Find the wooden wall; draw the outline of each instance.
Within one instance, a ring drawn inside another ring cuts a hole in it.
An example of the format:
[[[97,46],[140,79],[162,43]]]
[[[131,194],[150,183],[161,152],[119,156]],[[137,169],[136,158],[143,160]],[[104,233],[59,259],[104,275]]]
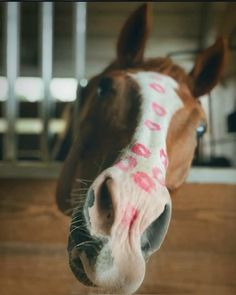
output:
[[[196,294],[235,295],[236,293],[236,185],[198,184],[185,184],[173,198],[173,216],[169,231],[162,247],[149,261],[145,281],[137,294]],[[57,211],[54,199],[55,181],[43,180],[5,180],[1,179],[0,185],[0,295],[7,295],[73,295],[98,294],[95,290],[87,289],[77,282],[70,271],[68,265],[66,249],[69,219],[63,216]]]

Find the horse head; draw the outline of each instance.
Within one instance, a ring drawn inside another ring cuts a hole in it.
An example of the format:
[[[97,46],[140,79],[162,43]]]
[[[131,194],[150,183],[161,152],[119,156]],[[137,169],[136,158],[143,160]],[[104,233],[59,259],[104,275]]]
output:
[[[184,181],[190,168],[197,142],[197,133],[206,128],[206,117],[198,98],[207,93],[218,83],[224,67],[226,52],[226,41],[220,37],[216,43],[199,54],[192,70],[189,74],[169,58],[160,58],[144,59],[144,51],[147,38],[151,26],[150,13],[150,5],[144,4],[131,15],[125,23],[118,39],[116,59],[102,72],[91,79],[86,87],[81,88],[78,93],[79,105],[77,134],[63,167],[57,189],[57,202],[60,209],[64,212],[72,215],[68,246],[70,266],[76,277],[84,284],[101,287],[106,290],[123,293],[132,293],[139,288],[144,278],[146,261],[152,253],[158,250],[165,237],[171,219],[171,192],[179,187]]]

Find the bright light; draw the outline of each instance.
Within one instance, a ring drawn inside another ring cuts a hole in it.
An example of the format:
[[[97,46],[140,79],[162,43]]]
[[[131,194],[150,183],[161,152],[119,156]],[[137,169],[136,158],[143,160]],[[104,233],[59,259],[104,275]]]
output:
[[[86,87],[88,83],[87,79],[83,79],[85,78],[81,79],[79,83],[81,87]]]
[[[43,99],[44,94],[43,93],[44,86],[42,78],[38,77],[18,77],[15,83],[15,95],[21,99],[25,99],[30,102],[35,102]],[[77,80],[73,78],[52,78],[50,85],[50,89],[53,100],[54,99],[66,102],[74,101],[76,98]],[[0,101],[4,101],[7,99],[8,89],[8,83],[6,77],[0,77]],[[83,79],[79,82],[83,87],[87,85],[87,79]]]
[[[8,83],[6,77],[0,77],[0,101],[5,101],[7,98],[8,87]]]
[[[77,80],[73,78],[53,78],[50,85],[51,95],[52,93],[53,98],[57,99],[61,101],[66,102],[74,101],[76,98]]]
[[[42,99],[43,87],[42,79],[41,78],[29,77],[18,77],[16,81],[15,88],[16,96],[18,96],[22,97],[31,102],[35,102]]]

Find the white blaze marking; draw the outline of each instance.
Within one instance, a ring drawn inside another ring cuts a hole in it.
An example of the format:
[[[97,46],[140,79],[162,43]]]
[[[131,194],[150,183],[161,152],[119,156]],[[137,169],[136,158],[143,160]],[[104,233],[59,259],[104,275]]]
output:
[[[132,173],[140,171],[143,173],[136,174],[134,178],[135,182],[139,183],[145,189],[152,185],[147,175],[158,182],[163,185],[163,179],[165,176],[168,160],[166,150],[166,140],[169,124],[174,113],[183,106],[183,102],[176,93],[178,86],[177,82],[173,79],[171,77],[153,72],[139,72],[135,74],[127,74],[139,84],[142,99],[140,120],[130,146],[124,150],[121,158],[120,165],[122,171],[122,161],[130,157],[135,157],[137,164],[130,167]],[[126,165],[126,167],[126,173],[128,170]]]

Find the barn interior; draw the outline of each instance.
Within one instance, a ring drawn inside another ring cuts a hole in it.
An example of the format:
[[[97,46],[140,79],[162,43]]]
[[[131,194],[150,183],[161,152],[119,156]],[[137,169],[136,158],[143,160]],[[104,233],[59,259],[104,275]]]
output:
[[[76,118],[76,88],[84,86],[91,77],[101,71],[114,59],[117,36],[124,22],[131,12],[141,4],[136,2],[0,2],[0,218],[1,222],[0,235],[0,291],[1,295],[56,294],[60,295],[97,294],[92,288],[86,288],[78,282],[70,271],[66,249],[70,219],[59,212],[55,202],[55,189],[58,176],[68,150],[68,143],[74,132],[73,123]],[[218,86],[208,95],[201,97],[201,102],[207,115],[209,124],[206,134],[199,140],[193,163],[186,182],[173,197],[173,215],[169,231],[162,247],[149,261],[144,282],[136,294],[236,294],[236,114],[236,4],[231,2],[156,2],[153,5],[153,28],[148,41],[145,57],[169,56],[188,71],[192,68],[197,53],[207,47],[213,44],[218,36],[224,36],[228,39],[229,55],[225,72]],[[71,131],[68,138],[63,136],[68,127],[68,118],[72,121]]]

